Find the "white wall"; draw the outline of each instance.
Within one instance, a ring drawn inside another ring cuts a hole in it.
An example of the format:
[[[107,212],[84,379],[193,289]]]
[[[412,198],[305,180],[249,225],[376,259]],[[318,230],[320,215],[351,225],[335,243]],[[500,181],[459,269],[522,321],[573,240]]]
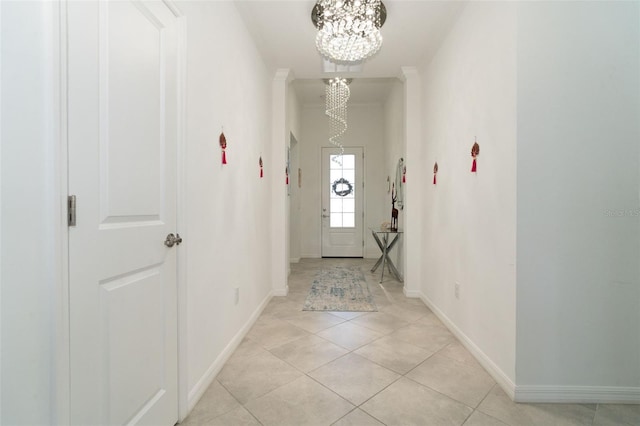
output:
[[[469,3],[438,52],[422,73],[425,148],[421,161],[429,170],[435,161],[439,162],[438,186],[431,185],[431,172],[424,173],[423,296],[519,401],[638,401],[640,385],[640,210],[640,4],[636,2],[533,2],[529,3]],[[471,175],[469,151],[476,135],[481,148],[477,174]],[[460,299],[454,297],[454,282],[460,282]]]
[[[301,259],[300,250],[300,213],[301,208],[298,170],[300,166],[299,157],[300,143],[292,136],[290,147],[290,166],[289,209],[289,233],[290,242],[289,246],[290,250],[289,257],[291,262],[297,262]]]
[[[388,176],[392,185],[395,181],[396,170],[399,158],[406,158],[404,119],[405,119],[404,108],[404,88],[403,83],[399,80],[395,80],[389,84],[391,85],[388,96],[383,106],[384,110],[384,164],[386,176]],[[395,265],[400,273],[404,275],[404,249],[406,240],[404,238],[396,246],[390,255]],[[405,217],[404,210],[399,209],[398,222],[400,229],[405,229]],[[387,205],[390,212],[390,194],[386,197]]]
[[[518,234],[517,345],[517,382],[525,399],[538,385],[566,394],[563,385],[596,395],[634,387],[636,403],[640,397],[640,226],[639,222],[640,68],[640,4],[636,2],[538,2],[519,5],[518,84],[517,230]]]
[[[299,101],[293,84],[290,82],[289,87],[287,104],[288,124],[289,122],[290,131],[295,137],[297,139],[301,136],[301,106]]]
[[[290,187],[289,208],[290,206],[289,221],[290,242],[289,246],[290,252],[289,257],[291,261],[295,262],[299,260],[301,256],[300,241],[300,211],[301,207],[300,198],[300,189],[298,186],[298,174],[300,151],[300,145],[297,141],[301,134],[300,123],[301,108],[294,87],[291,83],[289,87],[287,108],[289,119],[290,131],[296,141],[290,140],[291,167],[290,174]]]
[[[193,405],[221,367],[230,345],[237,343],[238,336],[262,303],[270,295],[271,283],[270,231],[271,227],[271,175],[278,172],[284,177],[284,170],[274,170],[271,163],[271,83],[274,75],[265,66],[232,2],[180,2],[179,6],[186,16],[188,33],[187,72],[187,229],[184,236],[188,257],[187,271],[188,299],[188,374],[189,404]],[[223,126],[227,141],[227,165],[222,165],[218,137]],[[259,179],[259,156],[264,160],[264,179]],[[234,304],[234,287],[240,288],[239,305]]]
[[[271,206],[271,246],[270,250],[272,275],[271,276],[273,295],[280,296],[286,296],[288,292],[288,275],[290,271],[289,248],[290,242],[289,221],[290,209],[288,195],[288,184],[286,186],[287,150],[291,142],[291,130],[289,122],[291,118],[288,111],[289,91],[292,75],[290,69],[278,69],[273,77],[271,95],[271,125],[272,133],[270,162],[273,172],[269,179],[272,189]]]
[[[422,239],[422,274],[421,292],[425,299],[475,352],[492,372],[500,376],[503,387],[513,386],[515,379],[515,320],[516,168],[516,5],[505,2],[478,2],[467,5],[432,61],[424,66],[421,76],[423,91],[423,130],[424,146],[421,158],[408,158],[408,169],[422,168],[421,182],[412,173],[408,185],[419,185],[423,188]],[[472,161],[470,151],[476,137],[480,147],[477,173],[470,173]],[[439,167],[437,185],[432,185],[433,165],[437,160]],[[457,281],[460,287],[459,298],[455,296],[454,286]]]
[[[380,252],[370,234],[369,227],[379,227],[382,222],[391,220],[391,204],[387,202],[384,138],[384,110],[381,104],[348,105],[348,129],[343,138],[344,147],[364,147],[365,157],[365,225],[364,229],[365,247],[365,257],[378,257]],[[303,105],[301,115],[300,162],[302,170],[301,206],[300,223],[301,257],[321,257],[321,147],[333,146],[328,142],[329,132],[329,122],[324,113],[324,105]]]
[[[56,363],[54,302],[57,298],[60,281],[58,236],[57,231],[61,216],[56,165],[60,151],[56,123],[57,80],[54,66],[57,52],[54,25],[57,4],[50,2],[0,2],[1,28],[1,146],[1,233],[0,380],[0,424],[53,424],[57,422],[55,408],[56,394],[55,367]]]
[[[404,208],[403,215],[405,224],[403,239],[405,251],[404,268],[404,281],[403,292],[408,297],[421,297],[422,293],[420,289],[423,283],[422,272],[423,263],[422,258],[423,200],[424,180],[423,176],[428,170],[418,161],[413,169],[409,164],[408,175],[409,183],[404,188]],[[405,158],[410,164],[410,159],[422,159],[423,146],[422,125],[422,86],[419,69],[414,66],[403,66],[401,70],[404,87],[403,93],[404,97],[403,107],[404,111],[404,142]]]

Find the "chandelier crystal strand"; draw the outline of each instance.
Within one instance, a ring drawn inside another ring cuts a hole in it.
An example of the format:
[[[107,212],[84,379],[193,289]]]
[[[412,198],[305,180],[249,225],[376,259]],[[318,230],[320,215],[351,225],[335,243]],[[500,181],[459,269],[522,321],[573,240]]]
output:
[[[325,114],[330,118],[330,135],[329,140],[332,144],[340,149],[339,155],[332,158],[339,164],[341,164],[340,159],[344,152],[344,148],[341,142],[342,135],[347,131],[347,102],[350,96],[349,81],[343,78],[333,78],[326,81],[325,89],[326,93],[326,109]]]
[[[382,37],[380,33],[380,28],[386,19],[386,9],[381,0],[318,0],[312,14],[312,19],[318,31],[316,38],[316,46],[322,56],[335,63],[353,63],[363,61],[378,52],[382,44]]]

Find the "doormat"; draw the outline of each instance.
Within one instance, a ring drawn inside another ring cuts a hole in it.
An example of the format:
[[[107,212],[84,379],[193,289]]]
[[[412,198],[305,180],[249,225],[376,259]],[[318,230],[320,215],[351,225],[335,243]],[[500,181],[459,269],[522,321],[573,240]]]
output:
[[[303,311],[328,311],[351,312],[373,312],[378,310],[370,291],[365,278],[359,267],[351,267],[337,266],[330,268],[322,269],[316,276],[313,282],[309,293],[303,307]]]

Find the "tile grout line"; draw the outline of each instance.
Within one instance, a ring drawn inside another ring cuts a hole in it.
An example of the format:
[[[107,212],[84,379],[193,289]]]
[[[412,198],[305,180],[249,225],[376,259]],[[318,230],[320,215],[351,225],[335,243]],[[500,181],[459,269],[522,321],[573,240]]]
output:
[[[414,312],[407,314],[413,319],[403,318],[387,311],[394,309],[398,311],[402,311],[402,306],[393,306],[403,302],[399,300],[394,300],[401,296],[392,291],[393,300],[388,300],[390,304],[378,307],[378,313],[391,317],[406,324],[388,331],[381,331],[368,325],[356,322],[374,313],[366,313],[347,319],[338,315],[332,315],[342,322],[313,332],[296,325],[295,320],[285,318],[290,307],[289,303],[298,305],[300,301],[286,298],[280,303],[288,305],[275,308],[275,312],[270,312],[266,314],[270,319],[281,321],[305,333],[305,336],[301,336],[280,343],[276,346],[269,345],[269,348],[250,338],[246,338],[255,344],[262,350],[281,361],[299,373],[300,376],[242,404],[235,395],[230,392],[222,383],[218,382],[222,388],[230,394],[236,402],[240,404],[259,424],[264,424],[245,406],[251,402],[292,383],[293,382],[304,377],[311,380],[353,407],[352,409],[331,424],[335,424],[358,410],[385,425],[385,423],[362,408],[367,403],[404,378],[419,386],[426,388],[444,397],[471,409],[471,411],[461,424],[465,424],[476,411],[486,414],[478,409],[496,387],[495,382],[489,390],[480,401],[475,408],[452,397],[408,377],[406,377],[438,353],[448,360],[468,365],[467,363],[441,353],[455,342],[449,342],[443,345],[405,372],[401,373],[355,352],[367,346],[386,338],[393,338],[393,334],[399,330],[413,325],[417,326],[428,325],[418,323],[430,314],[423,314],[419,309],[407,308]],[[361,403],[356,405],[326,385],[320,382],[310,375],[312,373],[352,354],[362,358],[375,365],[397,375],[391,382],[380,389]],[[310,346],[314,348],[329,343],[347,352],[322,364],[314,367],[307,372],[299,368],[272,352],[279,348],[296,342],[311,336],[319,338],[323,341]],[[381,335],[351,349],[317,334],[346,323],[350,323]],[[290,288],[294,290],[298,299],[300,296],[300,289],[305,285],[297,282],[290,284]],[[424,348],[413,344],[413,340],[398,339],[403,342],[426,352],[431,352]],[[374,298],[384,295],[389,299],[385,288],[380,284],[383,293],[372,294]],[[591,424],[595,422],[598,406],[597,404]],[[365,274],[367,285],[372,285],[369,281],[369,276]],[[296,273],[296,269],[303,268],[292,268],[292,275]],[[260,354],[255,354],[245,359],[250,359]],[[223,413],[216,417],[227,414]],[[411,313],[415,313],[416,317]]]
[[[489,390],[479,403],[472,413],[471,413],[469,417],[474,413],[477,411],[482,414],[488,416],[508,425],[505,421],[504,423],[501,419],[498,419],[491,415],[484,412],[479,409],[482,404],[489,396],[498,384],[494,382],[494,384]]]
[[[236,400],[237,403],[245,410],[261,425],[263,425],[263,423],[259,421],[253,413],[240,401],[238,399],[231,391],[215,378],[213,382],[218,382],[219,385]],[[219,415],[214,418],[218,418],[233,411],[234,410],[229,410],[229,411]]]

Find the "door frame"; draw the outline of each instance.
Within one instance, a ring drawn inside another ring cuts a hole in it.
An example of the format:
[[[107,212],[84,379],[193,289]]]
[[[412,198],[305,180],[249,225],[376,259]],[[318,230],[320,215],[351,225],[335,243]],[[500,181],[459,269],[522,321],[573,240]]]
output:
[[[51,404],[54,410],[52,417],[58,425],[68,425],[70,421],[70,312],[69,229],[67,225],[67,198],[69,194],[68,129],[67,80],[68,76],[67,61],[67,8],[69,0],[56,0],[50,4],[52,8],[50,27],[45,29],[50,31],[53,56],[51,60],[51,97],[52,123],[51,136],[54,147],[53,155],[56,160],[54,166],[58,185],[55,197],[57,201],[55,239],[59,242],[58,251],[54,260],[56,267],[54,311],[55,319],[53,327],[55,360],[54,367],[54,396]],[[186,86],[187,64],[186,60],[187,38],[186,18],[173,0],[161,0],[176,17],[178,40],[177,69],[177,135],[176,180],[177,219],[176,228],[188,243],[186,181]],[[176,276],[177,298],[177,326],[178,336],[177,347],[178,421],[183,421],[188,413],[188,349],[186,337],[187,333],[187,290],[186,285],[187,243],[177,253],[177,271]]]
[[[344,146],[345,149],[362,149],[362,169],[361,173],[362,179],[362,185],[361,189],[362,193],[362,213],[361,217],[362,223],[362,240],[363,244],[362,249],[362,258],[366,258],[365,245],[365,239],[366,231],[365,227],[366,223],[366,187],[365,183],[366,179],[366,146]],[[323,180],[324,167],[323,158],[323,150],[328,149],[337,148],[334,146],[320,145],[319,161],[320,179],[319,177],[320,187],[319,191],[320,195],[320,212],[322,208],[322,197],[324,181]],[[323,227],[322,218],[320,218],[319,241],[319,258],[323,258]]]

